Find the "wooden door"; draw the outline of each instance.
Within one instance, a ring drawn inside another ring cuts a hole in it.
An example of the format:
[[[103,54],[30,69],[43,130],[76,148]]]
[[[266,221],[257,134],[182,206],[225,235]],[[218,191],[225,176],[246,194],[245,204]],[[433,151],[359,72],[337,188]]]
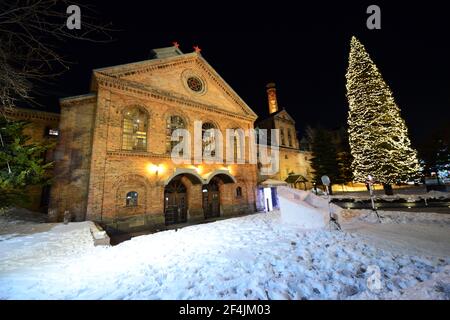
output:
[[[170,184],[165,187],[164,197],[165,205],[164,211],[165,213],[165,225],[175,224],[187,222],[187,199],[186,188],[179,178],[176,180],[172,180]]]
[[[220,197],[219,186],[216,180],[212,180],[208,185],[204,186],[203,191],[203,206],[206,219],[220,216]]]

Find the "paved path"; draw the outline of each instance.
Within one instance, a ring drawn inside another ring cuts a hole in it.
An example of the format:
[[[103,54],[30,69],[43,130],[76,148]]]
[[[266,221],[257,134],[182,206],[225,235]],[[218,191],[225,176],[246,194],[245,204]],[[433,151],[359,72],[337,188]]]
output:
[[[372,243],[382,248],[389,249],[394,251],[416,255],[422,255],[440,257],[450,257],[450,227],[445,225],[437,224],[410,223],[406,224],[374,224],[362,222],[356,222],[350,224],[344,225],[343,229],[348,232],[357,233],[365,237]]]

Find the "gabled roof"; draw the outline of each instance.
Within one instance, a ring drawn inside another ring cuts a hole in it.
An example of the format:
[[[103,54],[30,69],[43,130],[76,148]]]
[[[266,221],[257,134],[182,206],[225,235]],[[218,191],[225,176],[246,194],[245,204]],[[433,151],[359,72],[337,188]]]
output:
[[[264,187],[271,187],[286,186],[287,184],[286,182],[278,180],[272,179],[267,179],[260,183],[259,182],[259,186]]]
[[[295,121],[284,108],[279,110],[278,111],[271,114],[266,118],[260,119],[255,123],[255,126],[257,126],[268,121],[273,120],[277,118],[282,118],[282,116],[284,116],[288,119],[287,120],[291,122],[295,125]],[[272,126],[274,125],[272,121],[271,124],[272,122]]]
[[[162,48],[158,49],[152,49],[151,54],[152,58],[145,60],[117,65],[99,68],[94,69],[93,72],[99,72],[108,74],[116,76],[119,78],[126,75],[131,72],[141,71],[145,71],[145,68],[151,66],[160,64],[169,63],[180,59],[199,56],[199,54],[195,52],[189,53],[183,53],[180,51],[176,51],[171,54],[167,54],[166,56],[158,53],[167,48]],[[180,53],[178,54],[174,54],[175,52]]]
[[[166,68],[170,65],[181,64],[191,61],[195,61],[209,79],[220,88],[231,101],[240,108],[245,116],[254,119],[258,118],[256,114],[231,87],[198,52],[187,53],[185,54],[175,47],[166,48],[156,49],[152,50],[155,58],[138,62],[102,68],[93,70],[94,76],[91,85],[92,90],[95,91],[97,86],[96,80],[96,76],[104,76],[111,77],[127,86],[134,85],[144,89],[154,90],[173,97],[173,92],[158,88],[132,80],[124,79],[134,74],[140,74]]]
[[[285,116],[291,121],[295,124],[295,121],[284,108],[270,115],[269,117],[279,117],[283,115]]]
[[[308,180],[306,178],[299,174],[290,174],[285,180],[286,183],[290,184],[294,184],[299,182],[301,183],[308,182]]]

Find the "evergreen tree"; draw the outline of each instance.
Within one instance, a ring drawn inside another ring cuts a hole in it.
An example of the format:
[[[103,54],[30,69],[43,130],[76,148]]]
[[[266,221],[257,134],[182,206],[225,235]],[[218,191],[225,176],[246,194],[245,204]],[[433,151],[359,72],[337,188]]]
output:
[[[312,158],[311,159],[311,166],[314,172],[313,182],[320,185],[322,176],[327,175],[330,179],[332,183],[339,183],[339,168],[337,160],[337,154],[335,145],[333,141],[333,137],[331,133],[323,128],[319,127],[314,129],[308,128],[307,132],[311,147]],[[330,185],[329,190],[332,195],[332,189]]]
[[[424,170],[423,172],[426,176],[430,176],[433,172],[439,174],[441,178],[446,178],[450,177],[450,129],[446,122],[443,125],[434,129],[430,132],[426,138],[419,146],[419,154],[424,165]]]
[[[0,131],[1,135],[0,150],[0,209],[4,209],[11,206],[27,204],[28,199],[26,187],[33,185],[45,185],[49,180],[46,174],[47,170],[53,163],[44,163],[43,153],[53,145],[49,144],[43,145],[28,142],[29,138],[22,132],[27,122],[21,121],[9,121],[0,115]]]
[[[378,69],[367,53],[364,47],[354,36],[351,41],[348,70],[346,75],[347,83],[347,96],[349,104],[348,124],[349,128],[349,141],[352,155],[354,158],[352,167],[356,181],[363,182],[371,174],[377,182],[383,183],[386,194],[392,194],[391,184],[401,180],[405,180],[415,176],[419,170],[419,166],[417,158],[417,153],[411,146],[405,121],[401,117],[399,108],[396,104],[390,89],[383,79]]]
[[[349,142],[348,137],[348,133],[346,129],[342,127],[342,128],[337,131],[337,139],[336,144],[337,154],[337,158],[339,174],[338,183],[345,184],[353,181],[354,177],[353,172],[351,166],[352,166],[353,158],[351,154]]]

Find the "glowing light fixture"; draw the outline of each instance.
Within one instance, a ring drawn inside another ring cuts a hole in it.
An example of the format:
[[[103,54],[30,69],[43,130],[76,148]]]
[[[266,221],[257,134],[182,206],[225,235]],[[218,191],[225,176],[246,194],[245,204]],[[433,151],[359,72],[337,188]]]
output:
[[[164,165],[160,164],[155,164],[149,163],[146,168],[149,173],[154,174],[157,176],[163,173],[165,169]]]
[[[203,170],[203,166],[199,165],[196,167],[195,168],[195,169],[198,174],[202,174]]]

